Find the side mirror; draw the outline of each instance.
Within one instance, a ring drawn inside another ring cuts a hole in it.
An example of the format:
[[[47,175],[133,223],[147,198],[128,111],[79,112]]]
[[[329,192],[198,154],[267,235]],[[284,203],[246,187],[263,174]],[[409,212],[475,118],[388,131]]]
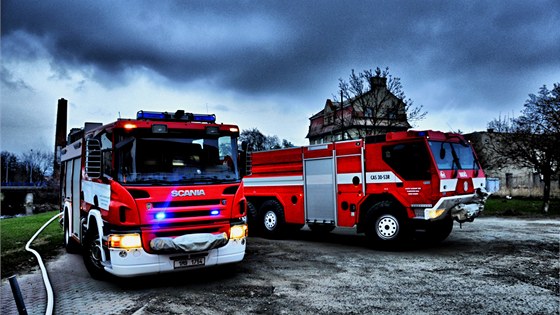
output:
[[[241,144],[241,150],[239,156],[240,163],[238,163],[241,177],[244,177],[251,174],[251,155],[249,151],[248,141],[242,141]]]
[[[86,149],[85,147],[86,152],[85,171],[88,177],[93,178],[100,178],[102,173],[102,162],[101,145],[99,140],[95,139],[86,140]]]
[[[444,147],[444,143],[442,143],[440,148],[439,157],[442,161],[444,159],[446,155],[446,151]]]

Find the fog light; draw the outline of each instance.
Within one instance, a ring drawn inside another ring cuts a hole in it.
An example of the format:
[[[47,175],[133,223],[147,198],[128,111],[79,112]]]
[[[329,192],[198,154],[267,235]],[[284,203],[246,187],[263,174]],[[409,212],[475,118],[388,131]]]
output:
[[[230,231],[230,239],[237,240],[245,238],[247,235],[248,230],[246,224],[241,224],[243,225],[237,225],[231,226]]]
[[[108,245],[110,249],[125,249],[140,248],[142,247],[141,238],[139,234],[113,234],[108,236]]]
[[[424,211],[425,215],[425,219],[433,219],[437,218],[442,215],[445,211],[445,209],[427,209],[425,210]]]

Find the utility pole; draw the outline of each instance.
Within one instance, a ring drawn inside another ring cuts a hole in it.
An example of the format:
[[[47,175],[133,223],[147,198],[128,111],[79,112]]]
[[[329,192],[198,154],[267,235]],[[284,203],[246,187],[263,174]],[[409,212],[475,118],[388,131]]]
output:
[[[345,140],[344,120],[344,116],[343,95],[343,91],[341,88],[340,95],[340,108],[341,126],[341,140]]]

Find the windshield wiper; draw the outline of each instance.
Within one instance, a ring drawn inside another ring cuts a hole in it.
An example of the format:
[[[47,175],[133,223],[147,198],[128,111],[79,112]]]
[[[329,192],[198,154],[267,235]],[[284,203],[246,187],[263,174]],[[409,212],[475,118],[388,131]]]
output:
[[[131,182],[127,182],[127,184],[133,184],[137,183],[142,184],[173,184],[176,182],[167,180],[152,178],[142,178],[144,179],[139,179]]]
[[[453,156],[452,162],[453,178],[456,178],[458,173],[458,170],[462,168],[461,167],[459,159],[453,145],[450,145],[452,153],[452,158]],[[458,166],[457,167],[457,169],[454,168],[454,165]]]

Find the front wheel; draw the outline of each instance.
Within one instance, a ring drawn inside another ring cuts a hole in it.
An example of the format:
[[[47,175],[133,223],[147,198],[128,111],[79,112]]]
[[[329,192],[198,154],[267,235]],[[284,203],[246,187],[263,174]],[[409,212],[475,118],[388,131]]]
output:
[[[383,202],[373,206],[368,212],[366,218],[366,236],[374,243],[387,245],[392,244],[399,244],[406,240],[410,236],[409,227],[404,216],[388,202]]]
[[[107,272],[106,272],[102,263],[102,256],[101,254],[103,250],[102,245],[100,241],[100,236],[96,224],[91,224],[86,233],[84,238],[83,245],[83,258],[85,266],[92,278],[99,280],[104,280],[107,276]]]
[[[453,227],[453,218],[448,214],[443,218],[437,221],[430,222],[426,229],[427,236],[429,241],[436,243],[442,242],[444,240],[449,236],[452,231]]]
[[[261,220],[260,219],[262,226],[261,230],[266,237],[275,238],[280,237],[282,233],[285,226],[285,218],[283,208],[279,202],[275,200],[269,200],[264,202],[260,208]]]

